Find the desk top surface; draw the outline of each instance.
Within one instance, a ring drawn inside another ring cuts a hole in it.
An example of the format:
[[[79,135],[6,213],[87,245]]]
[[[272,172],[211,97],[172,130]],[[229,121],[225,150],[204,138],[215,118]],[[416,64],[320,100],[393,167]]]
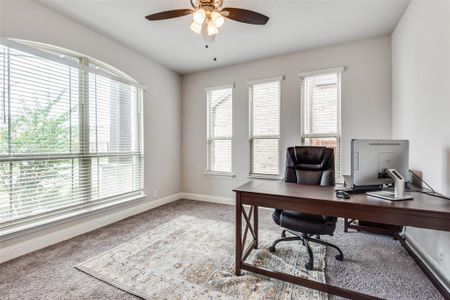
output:
[[[417,210],[442,213],[447,214],[450,218],[450,200],[448,200],[416,192],[406,192],[415,198],[412,200],[392,201],[380,199],[375,197],[368,196],[364,193],[354,193],[350,194],[350,199],[346,199],[336,198],[335,187],[325,187],[310,185],[303,185],[299,184],[274,181],[251,181],[233,190],[236,192],[271,195],[314,200],[320,201],[324,201],[324,204],[328,203],[332,204],[345,203],[368,206],[385,207],[412,210]]]

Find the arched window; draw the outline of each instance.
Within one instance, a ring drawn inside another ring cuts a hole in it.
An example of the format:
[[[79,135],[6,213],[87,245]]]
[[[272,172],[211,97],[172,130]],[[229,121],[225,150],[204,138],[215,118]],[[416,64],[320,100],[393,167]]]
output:
[[[97,206],[138,197],[142,194],[143,187],[142,164],[141,121],[142,89],[134,80],[116,69],[98,61],[71,51],[40,43],[8,40],[2,39],[0,47],[0,227],[10,227],[31,219],[46,220],[50,215],[57,216],[67,212],[82,211]]]

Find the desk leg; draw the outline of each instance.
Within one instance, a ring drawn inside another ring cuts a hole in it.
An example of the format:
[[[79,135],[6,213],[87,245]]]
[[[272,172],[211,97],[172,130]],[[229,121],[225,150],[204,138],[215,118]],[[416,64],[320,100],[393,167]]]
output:
[[[235,249],[235,272],[236,276],[240,276],[241,275],[242,243],[242,215],[241,208],[242,210],[241,199],[240,200],[241,195],[238,191],[236,194],[236,229],[235,236],[236,234]]]
[[[258,206],[254,206],[254,210],[253,227],[255,235],[254,240],[254,249],[257,249],[258,247],[259,238],[258,227],[258,212],[259,208]]]

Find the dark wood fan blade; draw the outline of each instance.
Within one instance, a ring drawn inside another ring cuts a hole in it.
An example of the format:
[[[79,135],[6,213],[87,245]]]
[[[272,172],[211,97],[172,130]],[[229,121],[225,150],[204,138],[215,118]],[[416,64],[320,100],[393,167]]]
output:
[[[265,25],[268,21],[269,19],[270,18],[262,14],[249,10],[237,8],[233,8],[229,7],[227,8],[222,9],[222,13],[224,17],[237,21],[250,24],[259,25]]]
[[[194,13],[193,12],[193,10],[187,9],[179,9],[175,10],[165,11],[149,15],[144,18],[148,19],[150,21],[154,21],[168,19],[180,17]]]

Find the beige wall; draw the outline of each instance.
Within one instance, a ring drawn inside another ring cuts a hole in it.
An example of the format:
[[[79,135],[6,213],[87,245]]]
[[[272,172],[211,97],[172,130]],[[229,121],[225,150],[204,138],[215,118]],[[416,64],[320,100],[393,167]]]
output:
[[[284,161],[285,149],[289,146],[300,144],[300,86],[298,74],[302,71],[341,66],[348,68],[342,75],[342,128],[343,168],[344,174],[349,172],[350,142],[352,138],[391,138],[391,48],[389,35],[296,53],[183,76],[182,84],[182,192],[204,194],[226,197],[233,197],[232,188],[248,181],[249,165],[248,120],[248,91],[247,82],[256,79],[284,75],[286,80],[282,81],[281,120],[281,155]],[[236,83],[233,96],[233,172],[237,175],[235,179],[205,176],[206,164],[206,98],[204,87]]]
[[[410,168],[422,172],[425,180],[439,192],[450,195],[450,0],[442,1],[412,1],[392,36],[393,118],[393,138],[410,139]],[[408,228],[407,233],[418,245],[431,260],[432,266],[445,277],[446,285],[450,287],[450,233],[412,228]]]

